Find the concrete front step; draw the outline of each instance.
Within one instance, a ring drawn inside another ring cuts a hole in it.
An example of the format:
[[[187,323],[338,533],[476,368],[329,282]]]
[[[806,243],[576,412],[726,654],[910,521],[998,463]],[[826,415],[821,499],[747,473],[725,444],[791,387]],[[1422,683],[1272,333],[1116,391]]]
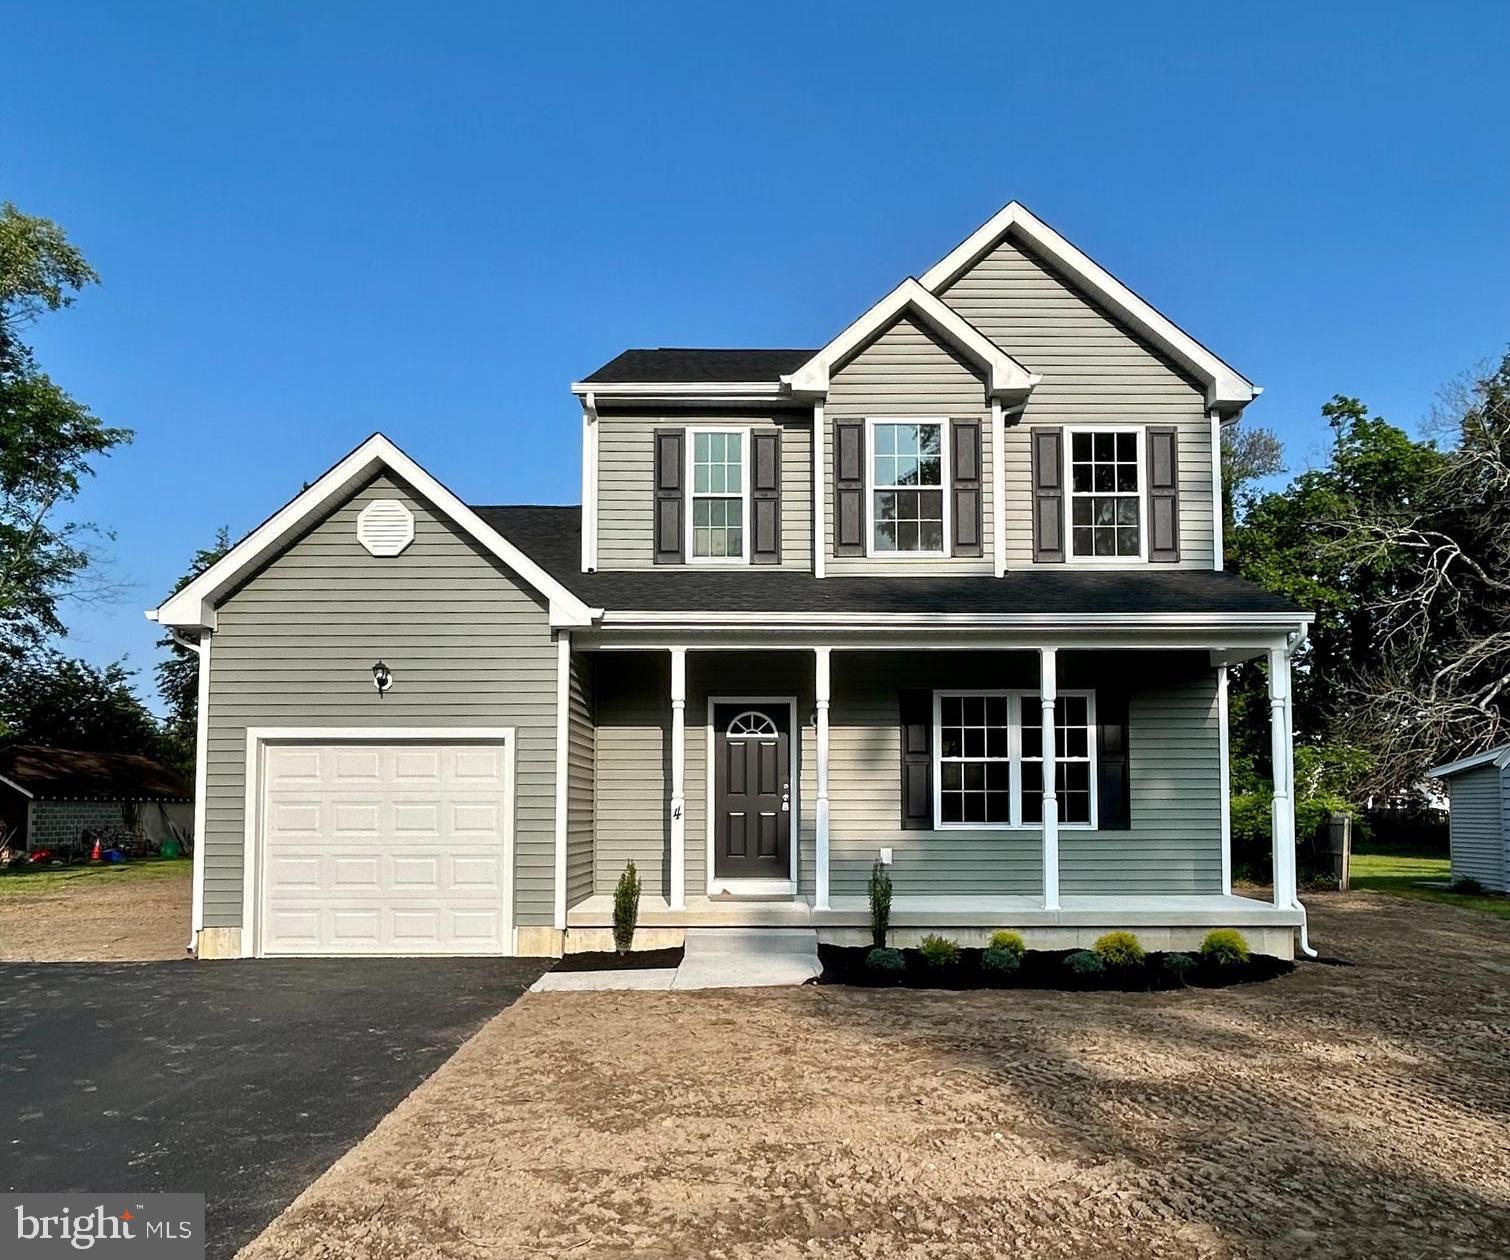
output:
[[[737,987],[761,987],[803,984],[820,974],[816,932],[810,929],[788,928],[747,929],[733,928],[688,928],[686,933],[684,958],[671,985],[674,990]]]

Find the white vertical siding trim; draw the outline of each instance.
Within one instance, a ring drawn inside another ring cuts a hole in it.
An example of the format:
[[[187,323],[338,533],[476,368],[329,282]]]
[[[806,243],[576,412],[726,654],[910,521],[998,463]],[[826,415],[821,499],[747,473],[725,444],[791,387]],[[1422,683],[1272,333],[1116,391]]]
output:
[[[583,417],[582,466],[582,515],[581,530],[582,568],[584,572],[594,572],[597,567],[597,489],[598,427],[593,395],[589,392],[584,403]]]
[[[210,686],[213,631],[206,629],[201,632],[198,657],[195,787],[193,826],[194,846],[192,874],[191,921],[189,948],[197,949],[198,936],[203,927],[206,849],[206,822],[207,812]]]
[[[570,633],[558,632],[557,647],[555,789],[553,904],[553,925],[558,932],[566,929],[566,901],[568,818],[567,813],[568,791],[568,754],[570,715],[570,680],[571,656]]]
[[[1211,410],[1210,415],[1210,428],[1212,499],[1213,520],[1212,525],[1213,567],[1217,572],[1224,569],[1224,529],[1221,448],[1221,420],[1217,411]]]
[[[992,515],[992,548],[994,576],[999,578],[1005,575],[1006,568],[1004,492],[1005,464],[1001,456],[1004,446],[1004,421],[1002,404],[999,398],[992,398],[991,405],[989,440],[994,456],[991,469],[990,490],[995,509]]]
[[[670,648],[670,694],[672,715],[670,830],[670,894],[668,901],[671,909],[683,909],[685,905],[685,785],[686,742],[685,721],[686,695],[686,647]]]
[[[811,455],[812,497],[812,523],[811,537],[813,572],[817,578],[825,577],[825,538],[823,524],[826,520],[824,460],[821,454],[826,437],[823,402],[814,402]]]
[[[1230,896],[1232,885],[1232,852],[1231,839],[1229,751],[1230,747],[1228,698],[1229,690],[1228,666],[1217,666],[1218,739],[1220,771],[1220,810],[1222,893]]]

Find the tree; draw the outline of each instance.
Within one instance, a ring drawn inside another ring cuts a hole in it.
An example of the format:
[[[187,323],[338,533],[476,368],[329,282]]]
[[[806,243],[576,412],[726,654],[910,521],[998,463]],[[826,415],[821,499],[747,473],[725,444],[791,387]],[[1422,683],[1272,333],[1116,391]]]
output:
[[[158,639],[158,647],[167,650],[168,656],[155,667],[157,690],[168,708],[164,726],[164,759],[191,779],[194,771],[198,710],[199,655],[183,646],[168,633]],[[196,551],[188,570],[175,585],[173,593],[180,591],[230,550],[229,530],[221,526],[211,546]]]
[[[1239,507],[1245,508],[1251,501],[1251,487],[1256,481],[1284,472],[1285,466],[1282,443],[1272,429],[1230,425],[1222,430],[1221,447],[1224,531],[1229,537],[1235,526]]]
[[[88,544],[95,531],[85,523],[56,521],[59,511],[78,496],[83,477],[92,473],[91,460],[130,440],[129,430],[107,427],[38,368],[31,350],[21,339],[22,331],[42,314],[69,306],[82,288],[99,277],[55,223],[23,214],[8,202],[0,206],[0,654],[13,658],[64,629],[56,611],[60,599],[75,587],[90,563]]]
[[[160,754],[160,728],[135,691],[131,672],[119,661],[100,668],[53,652],[39,652],[0,671],[0,744],[28,743],[91,751],[135,753],[155,757]]]

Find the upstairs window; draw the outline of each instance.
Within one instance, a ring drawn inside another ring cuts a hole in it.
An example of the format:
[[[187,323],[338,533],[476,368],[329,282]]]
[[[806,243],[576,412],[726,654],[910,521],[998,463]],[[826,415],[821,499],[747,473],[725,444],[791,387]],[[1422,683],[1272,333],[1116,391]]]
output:
[[[691,439],[691,461],[689,531],[690,537],[689,556],[695,560],[741,562],[746,559],[746,511],[747,483],[744,453],[744,431],[694,429],[689,431]]]
[[[1142,433],[1138,430],[1071,430],[1070,445],[1071,556],[1078,559],[1143,559],[1144,553],[1142,518]]]
[[[942,421],[908,422],[874,421],[871,430],[871,554],[876,555],[943,555],[945,548],[944,503],[944,425]]]

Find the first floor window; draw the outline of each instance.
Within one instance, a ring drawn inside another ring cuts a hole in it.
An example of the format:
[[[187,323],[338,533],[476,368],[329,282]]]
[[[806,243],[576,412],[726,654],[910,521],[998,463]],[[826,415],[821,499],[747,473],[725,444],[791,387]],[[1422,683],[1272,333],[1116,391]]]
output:
[[[872,552],[876,554],[941,554],[944,546],[944,515],[943,426],[941,422],[875,422],[872,428]]]
[[[721,559],[742,559],[744,554],[744,492],[743,435],[740,431],[692,431],[691,525],[692,558]]]
[[[1141,526],[1142,490],[1138,431],[1073,431],[1070,435],[1071,546],[1074,557],[1095,558],[1137,558],[1142,555]]]
[[[938,788],[937,824],[943,826],[1040,826],[1043,817],[1041,707],[1036,694],[1022,691],[938,693],[936,772]],[[1074,692],[1058,696],[1055,707],[1056,777],[1059,821],[1087,826],[1093,822],[1092,785],[1094,772],[1093,707],[1090,693]]]

